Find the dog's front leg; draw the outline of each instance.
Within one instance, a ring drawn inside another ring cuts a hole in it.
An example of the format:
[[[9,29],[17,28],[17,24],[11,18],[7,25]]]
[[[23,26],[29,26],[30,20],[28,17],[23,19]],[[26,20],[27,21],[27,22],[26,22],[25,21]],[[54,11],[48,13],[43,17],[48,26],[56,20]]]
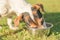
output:
[[[13,30],[17,30],[18,28],[19,27],[14,27],[12,23],[12,18],[7,18],[7,23],[10,29]]]
[[[12,26],[12,19],[11,18],[7,18],[7,23],[10,29]]]

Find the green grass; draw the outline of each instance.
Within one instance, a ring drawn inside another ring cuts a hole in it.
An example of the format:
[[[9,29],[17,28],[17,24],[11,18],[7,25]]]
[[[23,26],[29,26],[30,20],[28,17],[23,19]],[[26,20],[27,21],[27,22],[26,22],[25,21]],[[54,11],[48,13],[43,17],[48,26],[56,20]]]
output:
[[[0,20],[0,24],[1,24],[3,28],[1,29],[0,30],[0,40],[60,40],[60,18],[59,20],[60,16],[60,13],[46,13],[45,15],[44,13],[45,20],[48,22],[52,23],[54,25],[53,28],[50,29],[51,32],[50,33],[46,35],[45,33],[48,33],[45,31],[46,32],[42,32],[40,33],[35,35],[35,36],[31,34],[31,32],[27,30],[24,26],[26,25],[22,22],[21,23],[19,26],[19,30],[14,31],[9,29],[9,28],[6,22],[6,17],[5,17]],[[13,16],[13,18],[14,18],[14,17]],[[42,34],[43,34],[43,35],[42,36]]]

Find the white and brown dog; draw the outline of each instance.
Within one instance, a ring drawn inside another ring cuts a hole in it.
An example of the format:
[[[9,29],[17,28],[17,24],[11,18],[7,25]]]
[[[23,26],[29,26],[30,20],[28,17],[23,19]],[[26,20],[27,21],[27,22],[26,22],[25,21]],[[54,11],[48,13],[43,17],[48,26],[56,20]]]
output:
[[[0,17],[3,17],[7,15],[5,14],[10,14],[12,11],[15,12],[18,17],[14,20],[14,25],[15,27],[12,26],[12,19],[10,18],[7,19],[7,23],[10,29],[14,29],[12,30],[18,29],[17,26],[19,25],[19,21],[22,19],[22,15],[24,12],[28,12],[30,16],[31,20],[33,20],[33,23],[30,23],[30,26],[33,27],[37,27],[37,22],[39,26],[41,23],[38,22],[40,21],[41,22],[42,21],[42,17],[40,18],[35,16],[38,15],[37,16],[39,15],[37,14],[39,11],[40,7],[42,10],[43,11],[44,11],[43,6],[41,4],[37,4],[32,7],[32,5],[31,5],[24,0],[0,0]],[[31,6],[33,9],[31,11]],[[33,16],[34,14],[34,18]],[[13,14],[13,13],[12,12],[12,14]],[[35,15],[35,14],[36,14],[37,15]],[[38,12],[37,12],[37,11],[38,11]]]
[[[41,14],[40,9],[44,12],[45,12],[43,8],[43,5],[41,4],[36,4],[31,7],[31,8],[34,19],[34,20],[31,19],[29,13],[22,13],[22,15],[18,16],[14,21],[15,27],[19,25],[19,21],[22,19],[24,20],[26,24],[33,28],[37,28],[37,27],[41,28],[45,28],[43,27],[43,23],[42,12]],[[22,17],[23,17],[24,18],[22,18]]]

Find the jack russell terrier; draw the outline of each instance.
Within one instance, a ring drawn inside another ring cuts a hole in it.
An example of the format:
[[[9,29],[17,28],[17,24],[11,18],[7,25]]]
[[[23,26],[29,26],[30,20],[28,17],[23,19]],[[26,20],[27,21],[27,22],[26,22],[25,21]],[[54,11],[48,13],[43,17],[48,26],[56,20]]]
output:
[[[44,28],[43,25],[43,18],[41,17],[43,17],[41,12],[40,11],[41,9],[44,13],[45,12],[42,4],[36,4],[31,7],[31,8],[34,19],[35,20],[32,20],[29,14],[30,13],[25,12],[25,13],[20,14],[20,17],[19,15],[16,19],[15,17],[14,24],[15,28],[16,27],[19,25],[19,21],[21,21],[23,19],[28,26],[29,24],[29,27],[34,28],[42,28],[40,29]]]

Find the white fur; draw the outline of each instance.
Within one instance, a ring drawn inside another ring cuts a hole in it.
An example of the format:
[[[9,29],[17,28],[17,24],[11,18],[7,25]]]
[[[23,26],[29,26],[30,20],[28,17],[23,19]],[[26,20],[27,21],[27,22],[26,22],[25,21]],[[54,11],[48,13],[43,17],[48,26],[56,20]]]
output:
[[[6,0],[0,0],[0,15],[2,15],[6,13],[7,9],[6,8],[6,4],[7,4]]]
[[[11,28],[12,26],[12,19],[11,18],[7,18],[7,23]]]
[[[16,12],[17,17],[18,16],[22,13],[24,12],[28,12],[29,13],[31,18],[34,20],[34,18],[32,14],[31,7],[31,5],[24,0],[0,0],[0,15],[5,15],[5,14],[9,9],[9,12],[13,11]],[[7,11],[7,9],[8,9],[8,10]]]
[[[11,10],[15,11],[18,17],[21,13],[26,12],[28,12],[30,15],[32,19],[34,19],[32,13],[31,9],[31,5],[25,2],[27,1],[24,0],[9,0],[9,4],[11,8]]]

